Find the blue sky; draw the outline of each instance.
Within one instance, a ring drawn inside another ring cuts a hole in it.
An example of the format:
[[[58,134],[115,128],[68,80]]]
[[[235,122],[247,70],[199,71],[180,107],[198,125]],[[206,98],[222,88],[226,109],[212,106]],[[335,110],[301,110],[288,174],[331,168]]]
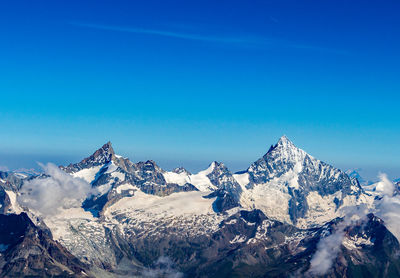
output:
[[[297,145],[316,157],[341,168],[363,168],[370,177],[382,170],[394,177],[400,177],[400,95],[399,69],[400,61],[400,1],[388,1],[153,1],[1,1],[0,6],[0,127],[0,165],[11,169],[36,166],[36,161],[64,164],[76,161],[111,139],[117,152],[135,160],[153,159],[166,168],[183,165],[193,171],[206,167],[211,160],[223,161],[234,170],[242,169],[262,155],[284,133]]]

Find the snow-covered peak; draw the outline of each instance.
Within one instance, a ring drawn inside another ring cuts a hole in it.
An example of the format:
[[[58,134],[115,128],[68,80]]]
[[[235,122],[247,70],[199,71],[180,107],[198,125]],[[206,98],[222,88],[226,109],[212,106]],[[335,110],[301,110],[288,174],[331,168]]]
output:
[[[213,162],[209,164],[208,168],[197,173],[196,175],[205,176],[207,176],[211,174],[216,171],[217,171],[222,168],[225,168],[224,164],[214,161]]]
[[[247,171],[250,176],[250,180],[252,184],[258,184],[265,183],[272,179],[277,178],[291,171],[296,175],[302,171],[305,164],[310,164],[310,166],[317,166],[318,162],[317,160],[310,156],[304,151],[296,147],[286,136],[282,136],[276,145],[271,146],[268,152],[261,158],[252,164],[250,166]]]
[[[306,152],[295,146],[293,142],[291,141],[284,135],[278,141],[276,145],[272,146],[271,147],[267,153],[265,154],[263,158],[267,160],[268,159],[275,159],[277,158],[284,161],[289,162],[298,162],[304,160],[304,159],[307,154]]]
[[[285,135],[284,135],[280,137],[278,141],[277,145],[292,145],[294,148],[294,145],[292,141]]]
[[[193,175],[188,176],[188,179],[189,183],[193,184],[198,190],[203,191],[212,191],[216,189],[217,187],[211,183],[211,182],[208,176],[211,172],[212,173],[215,167],[215,162],[212,162],[207,169],[201,171],[196,174],[191,174]]]
[[[64,170],[69,173],[75,173],[84,169],[87,169],[99,166],[102,166],[108,163],[117,159],[115,155],[114,151],[112,147],[111,142],[107,142],[107,143],[97,150],[90,156],[75,164],[71,164],[66,167],[60,167]]]
[[[167,171],[163,172],[164,177],[167,183],[174,183],[179,185],[183,185],[187,183],[193,185],[200,191],[208,192],[209,191],[213,191],[219,189],[221,183],[225,183],[227,180],[223,176],[233,176],[224,164],[216,161],[211,162],[208,167],[208,168],[199,172],[195,174],[192,174],[183,168],[177,168],[170,172]],[[231,178],[232,182],[237,182],[232,178]]]
[[[246,171],[234,176],[238,181],[242,188],[241,201],[242,206],[251,208],[255,207],[260,209],[267,215],[278,220],[296,224],[300,221],[307,223],[316,217],[327,215],[327,211],[332,208],[327,205],[313,204],[331,198],[328,203],[334,200],[333,211],[343,204],[346,196],[353,196],[356,200],[362,192],[362,190],[358,183],[353,183],[351,179],[343,172],[313,157],[294,145],[286,136],[282,136],[279,140],[277,144],[272,146],[264,156],[252,164]],[[314,207],[320,206],[319,210]]]
[[[202,171],[203,173],[203,174],[207,175],[213,172],[217,165],[219,165],[219,163],[215,161],[213,161],[206,170]]]
[[[75,173],[85,169],[92,169],[100,166],[100,168],[111,162],[126,172],[131,172],[134,167],[133,163],[127,158],[125,158],[119,155],[116,155],[112,146],[111,142],[107,142],[107,143],[97,150],[90,156],[84,159],[78,163],[68,165],[67,167],[59,167],[69,173]]]
[[[226,168],[224,164],[215,161],[208,165],[207,169],[201,171],[195,174],[192,174],[183,168],[177,168],[170,172],[167,171],[163,172],[164,177],[167,183],[174,183],[180,185],[191,184],[200,191],[208,192],[218,189],[218,184],[211,179],[216,175],[218,176],[225,171]]]

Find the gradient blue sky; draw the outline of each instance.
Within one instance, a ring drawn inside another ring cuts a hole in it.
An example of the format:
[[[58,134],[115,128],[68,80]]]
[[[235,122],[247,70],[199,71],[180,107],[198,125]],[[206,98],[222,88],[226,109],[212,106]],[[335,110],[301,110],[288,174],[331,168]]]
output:
[[[0,1],[0,128],[0,165],[14,168],[35,166],[36,161],[64,164],[77,161],[111,139],[117,152],[134,160],[154,159],[166,169],[182,165],[193,171],[205,168],[211,160],[223,161],[234,170],[242,169],[262,155],[284,133],[297,145],[316,157],[341,168],[356,167],[366,169],[367,175],[374,176],[379,171],[387,172],[393,177],[400,177],[400,81],[400,30],[400,1],[231,1]]]

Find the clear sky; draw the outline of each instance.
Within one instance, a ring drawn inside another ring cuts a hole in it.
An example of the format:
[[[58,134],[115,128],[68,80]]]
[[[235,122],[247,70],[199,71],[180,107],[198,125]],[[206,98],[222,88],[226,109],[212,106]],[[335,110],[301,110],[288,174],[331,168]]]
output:
[[[203,168],[212,160],[223,161],[234,170],[242,169],[262,155],[284,133],[297,145],[316,157],[341,168],[354,167],[368,169],[370,175],[383,171],[400,178],[400,53],[400,1],[320,1],[232,1],[167,1],[98,1],[6,1],[0,1],[0,166],[12,168],[36,166],[35,161],[63,163],[74,162],[91,153],[110,139],[117,152],[134,160],[154,159],[167,169],[182,165],[193,171]]]

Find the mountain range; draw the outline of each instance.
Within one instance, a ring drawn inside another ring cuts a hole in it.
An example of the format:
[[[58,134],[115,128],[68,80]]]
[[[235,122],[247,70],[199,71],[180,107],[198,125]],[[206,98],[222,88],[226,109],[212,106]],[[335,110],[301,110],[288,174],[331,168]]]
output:
[[[213,161],[207,169],[194,174],[181,167],[168,171],[161,168],[152,160],[135,163],[115,153],[110,141],[90,156],[77,163],[56,167],[48,164],[43,174],[22,174],[0,171],[0,257],[1,277],[28,275],[43,277],[298,277],[400,277],[400,264],[398,235],[386,212],[390,198],[397,198],[396,190],[385,196],[365,190],[356,176],[338,169],[313,157],[295,145],[284,135],[260,158],[243,171],[232,173],[222,162]],[[377,192],[386,184],[376,184]]]

